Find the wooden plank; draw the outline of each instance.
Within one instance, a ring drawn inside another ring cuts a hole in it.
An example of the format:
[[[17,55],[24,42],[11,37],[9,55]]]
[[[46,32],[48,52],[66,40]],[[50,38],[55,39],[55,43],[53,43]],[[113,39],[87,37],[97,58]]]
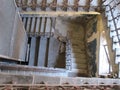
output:
[[[34,66],[35,54],[36,42],[36,38],[34,37],[33,36],[31,40],[30,53],[29,64],[30,66]]]
[[[40,42],[39,46],[40,44],[39,48],[39,52],[38,61],[38,66],[43,66],[44,68],[45,62],[45,58],[46,54],[45,56],[46,52],[46,48],[47,42],[47,38],[43,37],[41,37]]]
[[[53,12],[49,12],[41,11],[43,12],[30,11],[26,12],[22,11],[19,13],[23,16],[29,16],[27,15],[32,16],[34,16],[32,15],[39,17],[44,17],[42,16],[49,17],[54,17],[67,16],[77,16],[75,17],[80,16],[83,14],[87,15],[86,14],[96,15],[100,15],[100,13],[98,12],[93,11],[89,12],[81,11],[72,13],[74,12],[70,11],[66,12],[61,11]],[[91,6],[91,8],[96,8],[92,6]],[[69,12],[69,13],[68,14],[68,12]]]

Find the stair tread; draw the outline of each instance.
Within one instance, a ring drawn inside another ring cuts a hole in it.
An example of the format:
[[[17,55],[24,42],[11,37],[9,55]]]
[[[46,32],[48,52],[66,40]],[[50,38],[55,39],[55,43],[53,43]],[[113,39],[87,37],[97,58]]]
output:
[[[69,72],[80,73],[82,73],[87,74],[88,72],[88,70],[86,69],[73,69]]]
[[[87,69],[87,64],[76,63],[72,63],[72,68],[77,69]]]
[[[79,73],[73,72],[69,72],[68,75],[68,77],[88,77],[88,73]]]
[[[79,59],[71,58],[71,62],[73,63],[77,63],[86,64],[87,62],[87,60]]]
[[[77,54],[74,54],[76,55],[71,54],[71,58],[82,59],[86,59],[86,58],[85,54],[81,53]]]

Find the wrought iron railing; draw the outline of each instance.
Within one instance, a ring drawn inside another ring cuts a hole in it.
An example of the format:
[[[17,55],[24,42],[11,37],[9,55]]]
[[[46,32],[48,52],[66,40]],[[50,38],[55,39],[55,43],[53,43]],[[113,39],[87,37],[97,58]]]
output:
[[[114,14],[114,11],[112,10],[116,9],[117,5],[119,5],[120,3],[120,2],[119,2],[115,4],[115,1],[114,0],[110,1],[106,4],[108,5],[105,5],[105,8],[109,8],[110,9],[106,10],[106,14],[109,13],[109,15],[106,16],[108,16],[108,23],[109,23],[113,22],[114,23],[109,26],[112,27],[110,26],[114,27],[114,30],[111,29],[110,31],[112,32],[115,31],[116,33],[116,35],[112,37],[115,37],[116,36],[118,40],[117,42],[118,42],[120,46],[120,40],[119,35],[120,35],[118,31],[119,29],[120,31],[120,27],[117,27],[117,23],[116,20],[117,22],[120,18],[119,12],[116,13],[118,13],[116,17]],[[109,16],[110,15],[111,18],[112,16],[112,19],[109,19]],[[104,3],[108,1],[109,0],[105,0]],[[113,3],[114,1],[114,5],[111,5],[111,3]],[[113,42],[114,42],[114,41],[113,40]]]

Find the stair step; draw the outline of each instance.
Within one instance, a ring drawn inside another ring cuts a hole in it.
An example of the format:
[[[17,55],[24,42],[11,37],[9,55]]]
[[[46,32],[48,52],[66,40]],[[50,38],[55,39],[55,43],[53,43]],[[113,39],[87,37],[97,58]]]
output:
[[[87,64],[76,63],[72,63],[72,68],[77,69],[87,69]]]
[[[72,43],[73,42],[80,42],[78,43],[84,45],[84,41],[82,41],[79,39],[80,37],[79,38],[75,39],[77,38],[73,39],[74,38],[70,39]]]
[[[87,69],[73,69],[69,72],[77,73],[88,74],[88,73]]]
[[[72,42],[72,46],[75,45],[79,45],[81,48],[81,45],[84,46],[86,45],[82,42],[78,41],[70,41]]]
[[[79,54],[80,53],[85,54],[87,52],[83,49],[76,48],[72,48],[72,52]]]
[[[74,63],[76,63],[87,64],[87,60],[83,59],[79,59],[71,58],[71,62]]]
[[[75,58],[79,60],[80,59],[86,59],[86,55],[83,53],[71,53],[71,58]]]
[[[72,42],[71,40],[72,44],[70,45],[75,46],[80,46],[78,47],[82,46],[80,45],[85,46],[83,42],[84,41],[79,40],[75,41],[74,39]]]
[[[69,72],[68,75],[68,77],[88,77],[88,74],[86,73],[79,73],[73,72]]]

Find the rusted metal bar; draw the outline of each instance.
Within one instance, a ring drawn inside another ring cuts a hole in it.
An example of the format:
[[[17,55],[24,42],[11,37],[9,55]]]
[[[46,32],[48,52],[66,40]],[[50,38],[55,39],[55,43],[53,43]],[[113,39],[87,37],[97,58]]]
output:
[[[31,1],[30,5],[32,10],[36,10],[37,2],[37,0],[31,0]]]
[[[107,12],[116,8],[116,5],[117,7],[120,3],[119,1],[117,4],[116,4],[112,7],[110,8],[112,9],[105,11]],[[105,5],[108,6],[109,6],[109,4]],[[113,1],[114,1],[115,0],[113,0]]]
[[[114,30],[111,30],[112,32],[118,30],[120,30],[120,28],[118,28]]]
[[[52,10],[56,10],[57,6],[57,0],[53,0],[50,4],[51,5],[49,5]]]
[[[21,0],[21,4],[19,5],[21,5],[23,10],[26,10],[27,8],[27,4],[28,0]]]
[[[27,4],[29,2],[27,0],[23,0],[20,2],[19,2],[16,0],[16,2],[17,6],[23,8],[21,9],[26,10],[26,8],[31,8],[32,10],[36,10],[36,8],[42,8],[40,9],[44,10],[48,7],[52,9],[53,10],[57,10],[55,9],[60,7],[62,10],[66,11],[68,7],[72,8],[74,11],[78,11],[78,8],[85,8],[85,10],[89,11],[90,8],[92,8],[96,9],[98,7],[100,6],[90,6],[90,3],[94,0],[87,0],[90,1],[86,3],[86,6],[79,5],[79,0],[75,0],[74,3],[74,5],[68,5],[68,0],[63,0],[63,1],[62,5],[57,4],[57,0],[53,0],[51,3],[47,3],[47,1],[46,0],[42,0],[40,4],[37,3],[37,0],[31,0],[31,3]]]
[[[72,8],[74,11],[78,11],[79,3],[80,0],[74,0],[74,4]]]
[[[67,11],[68,4],[68,0],[63,0],[63,2],[61,8],[62,10]]]
[[[106,2],[108,0],[104,0],[103,2],[102,0],[102,4]]]
[[[119,15],[115,17],[110,20],[108,20],[109,22],[114,20],[120,18],[120,15]]]
[[[84,7],[85,11],[89,11],[90,7],[91,0],[87,0],[86,2],[86,6]]]
[[[47,1],[46,0],[42,0],[42,2],[40,4],[42,10],[45,10],[47,6]]]
[[[112,0],[107,4],[109,5],[113,2],[115,1],[113,0]]]

